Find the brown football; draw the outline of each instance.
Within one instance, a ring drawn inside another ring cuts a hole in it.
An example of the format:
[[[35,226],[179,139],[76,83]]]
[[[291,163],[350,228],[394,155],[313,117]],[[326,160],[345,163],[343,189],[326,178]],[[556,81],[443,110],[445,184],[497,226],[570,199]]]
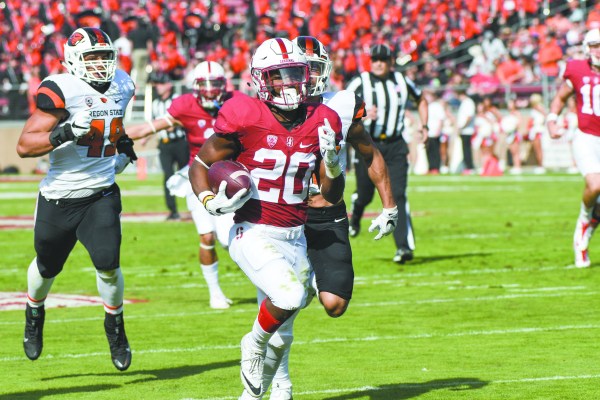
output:
[[[214,193],[218,193],[219,187],[222,181],[227,181],[226,192],[227,197],[230,198],[242,189],[250,189],[251,185],[251,178],[248,169],[242,164],[236,161],[230,160],[223,160],[215,162],[211,165],[208,171],[208,177],[211,188]]]

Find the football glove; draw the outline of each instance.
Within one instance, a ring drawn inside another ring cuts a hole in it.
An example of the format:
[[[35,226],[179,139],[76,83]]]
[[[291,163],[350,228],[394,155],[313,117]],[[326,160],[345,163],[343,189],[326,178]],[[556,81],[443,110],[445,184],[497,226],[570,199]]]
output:
[[[384,208],[379,216],[373,220],[368,230],[370,232],[377,230],[380,232],[373,239],[378,240],[394,231],[397,225],[398,214],[398,210],[397,206],[392,208]]]
[[[134,143],[132,139],[130,139],[126,134],[122,134],[119,138],[116,143],[116,147],[119,154],[124,154],[129,157],[132,162],[138,159],[138,158],[133,148]]]
[[[63,125],[56,128],[50,133],[49,138],[50,143],[55,147],[57,147],[68,141],[76,141],[83,136],[84,136],[90,131],[92,119],[88,111],[81,111],[74,114],[73,118],[71,123],[66,123]]]
[[[227,197],[226,192],[227,181],[222,181],[219,187],[218,193],[216,195],[210,191],[204,191],[197,196],[205,208],[211,215],[218,216],[233,212],[242,207],[252,196],[252,191],[247,189],[242,189],[230,198]]]
[[[342,172],[339,163],[339,156],[336,147],[335,139],[336,135],[335,131],[331,127],[327,117],[324,120],[324,125],[319,127],[318,130],[319,144],[322,157],[325,164],[327,176],[332,179],[338,177]]]
[[[75,139],[72,140],[76,140],[85,135],[90,131],[92,118],[88,111],[80,111],[75,113],[71,124],[71,130]]]

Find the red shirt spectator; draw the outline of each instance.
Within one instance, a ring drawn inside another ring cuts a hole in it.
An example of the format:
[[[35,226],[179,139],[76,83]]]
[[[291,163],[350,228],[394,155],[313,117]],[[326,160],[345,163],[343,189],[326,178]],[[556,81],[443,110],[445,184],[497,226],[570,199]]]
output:
[[[546,36],[546,40],[541,43],[538,55],[538,63],[539,63],[541,72],[548,77],[557,77],[559,73],[559,69],[558,62],[563,58],[563,52],[560,46],[558,45],[553,32],[549,32]]]

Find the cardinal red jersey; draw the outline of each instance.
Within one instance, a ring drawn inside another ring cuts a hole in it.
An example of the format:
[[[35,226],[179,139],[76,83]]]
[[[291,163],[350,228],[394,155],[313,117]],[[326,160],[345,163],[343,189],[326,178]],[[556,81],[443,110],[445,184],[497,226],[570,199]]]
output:
[[[335,133],[337,143],[342,139],[340,118],[333,110],[322,104],[307,105],[306,118],[300,125],[288,130],[279,123],[266,104],[257,99],[244,95],[239,95],[226,102],[219,112],[214,128],[216,134],[235,135],[241,144],[241,152],[236,159],[245,165],[251,173],[253,185],[253,196],[235,215],[235,222],[248,222],[283,227],[292,227],[304,224],[306,220],[307,198],[310,176],[320,163],[321,158],[318,134],[318,127],[323,126],[326,117]]]
[[[567,64],[563,77],[569,82],[573,88],[576,98],[578,122],[580,130],[591,135],[600,136],[600,97],[598,94],[600,90],[600,73],[593,71],[588,60],[569,60]]]
[[[181,122],[185,130],[190,151],[189,165],[191,165],[200,148],[204,143],[214,132],[213,126],[217,116],[213,115],[202,107],[193,93],[188,93],[180,96],[174,99],[167,111],[173,118]],[[235,91],[226,93],[223,98],[227,99],[230,98],[242,92]]]

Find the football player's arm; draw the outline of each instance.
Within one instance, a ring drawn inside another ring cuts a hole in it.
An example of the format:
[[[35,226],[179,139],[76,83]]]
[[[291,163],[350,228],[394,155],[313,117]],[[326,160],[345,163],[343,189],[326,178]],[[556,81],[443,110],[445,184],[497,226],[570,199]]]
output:
[[[574,88],[565,81],[561,85],[557,93],[553,99],[550,105],[550,112],[546,117],[546,121],[548,130],[550,137],[554,139],[559,138],[562,136],[557,123],[558,117],[562,111],[566,104],[569,97],[574,94]]]
[[[53,150],[55,147],[50,141],[50,136],[61,120],[65,118],[67,114],[66,110],[62,109],[44,110],[37,108],[27,120],[19,138],[17,145],[17,153],[22,158],[43,156]]]
[[[374,184],[381,198],[383,208],[392,208],[396,206],[392,193],[390,180],[388,170],[382,155],[380,151],[374,145],[370,136],[365,130],[363,124],[359,122],[355,122],[350,127],[347,136],[347,140],[352,146],[355,151],[362,156],[367,166],[369,178]]]
[[[320,166],[320,172],[319,170],[321,184],[320,189],[321,193],[325,200],[333,204],[337,204],[341,200],[343,193],[345,185],[344,175],[341,174],[334,178],[331,178],[327,175],[326,170],[325,163],[321,161]]]
[[[425,96],[421,96],[418,101],[417,108],[420,119],[422,126],[420,130],[420,136],[418,139],[420,143],[426,143],[428,138],[428,134],[429,128],[427,124],[428,120],[428,102],[425,98]]]
[[[143,138],[162,130],[171,128],[175,126],[182,126],[182,123],[167,113],[163,116],[150,121],[130,126],[128,126],[126,130],[128,135],[131,139],[136,140]]]
[[[195,194],[198,195],[203,192],[211,190],[208,180],[208,168],[215,162],[221,160],[234,158],[238,149],[236,140],[230,135],[224,135],[214,134],[202,145],[189,170],[189,178]]]

